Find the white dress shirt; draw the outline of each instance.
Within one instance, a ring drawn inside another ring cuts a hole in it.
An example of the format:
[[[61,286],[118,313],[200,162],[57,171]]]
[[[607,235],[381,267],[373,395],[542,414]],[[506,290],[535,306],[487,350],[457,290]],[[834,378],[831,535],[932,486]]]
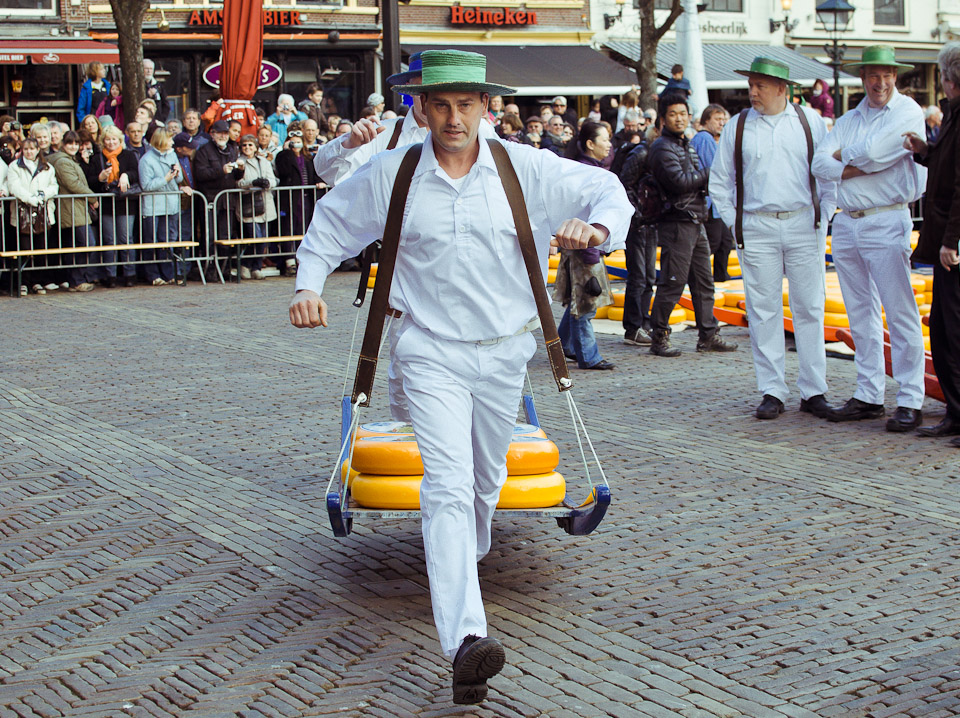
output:
[[[390,297],[390,306],[405,313],[413,322],[445,340],[476,341],[513,335],[538,313],[520,249],[509,204],[486,141],[481,140],[478,159],[464,178],[452,181],[438,164],[429,133],[408,194]],[[606,227],[610,235],[600,249],[606,252],[622,247],[634,211],[617,176],[611,172],[558,157],[553,153],[514,143],[501,142],[509,154],[523,191],[545,282],[551,236],[565,219],[577,218]],[[346,258],[356,256],[364,247],[382,236],[394,181],[406,148],[379,154],[318,201],[312,221],[297,253],[299,265],[295,289],[322,293],[326,276]]]
[[[794,211],[811,205],[807,143],[797,112],[805,111],[816,151],[828,133],[820,115],[810,109],[789,102],[784,111],[776,115],[764,115],[751,108],[747,114],[743,137],[743,162],[744,212]],[[727,227],[734,227],[736,214],[736,178],[734,162],[736,127],[740,117],[734,116],[724,127],[717,152],[710,170],[709,195]],[[835,211],[836,182],[818,180],[817,185],[823,224]]]
[[[428,134],[428,128],[419,126],[411,108],[404,117],[385,120],[380,123],[386,128],[368,143],[354,148],[347,148],[342,145],[349,135],[343,135],[322,145],[314,157],[314,166],[319,177],[329,185],[335,186],[348,178],[375,155],[386,150],[398,121],[403,123],[396,147],[403,147],[407,145],[423,142]],[[495,138],[496,134],[491,124],[481,120],[479,134],[481,138]]]
[[[870,109],[866,97],[855,108],[838,118],[833,129],[816,152],[813,166],[815,175],[820,178],[839,182],[838,196],[839,206],[845,210],[861,210],[914,201],[921,196],[925,188],[927,169],[914,163],[912,153],[902,147],[904,132],[912,131],[924,138],[925,132],[923,112],[916,102],[894,90],[893,96],[883,108]],[[848,164],[865,171],[867,175],[841,180],[844,166]],[[834,153],[842,147],[842,162],[833,158]]]

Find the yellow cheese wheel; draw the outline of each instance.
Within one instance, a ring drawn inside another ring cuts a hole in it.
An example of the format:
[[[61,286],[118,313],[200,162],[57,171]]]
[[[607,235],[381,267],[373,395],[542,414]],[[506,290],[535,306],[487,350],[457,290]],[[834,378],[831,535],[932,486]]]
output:
[[[520,436],[514,438],[508,449],[507,456],[507,468],[508,476],[520,476],[549,473],[555,470],[559,463],[559,451],[555,443],[546,438],[534,436]]]
[[[839,327],[844,328],[849,327],[849,319],[846,314],[825,312],[824,317],[824,325],[831,327]]]
[[[560,254],[554,254],[549,256],[548,261],[548,268],[557,269],[559,266],[560,258]]]
[[[926,283],[925,278],[919,275],[911,275],[911,285],[914,293],[924,293],[926,290]]]
[[[374,276],[370,276],[367,280],[367,288],[370,289],[374,288],[375,284],[375,280],[376,281]]]
[[[611,293],[613,301],[613,306],[618,307],[623,307],[625,300],[625,292],[621,291],[615,291]]]
[[[686,312],[683,307],[677,305],[670,314],[669,319],[669,324],[675,324],[680,323],[686,321]]]
[[[378,263],[372,263],[370,266],[369,276],[372,277],[376,277],[377,275],[378,267]]]
[[[724,301],[724,306],[737,308],[739,302],[745,300],[745,292],[741,289],[736,289],[732,288],[724,291],[723,299]]]
[[[548,268],[548,284],[555,284],[556,280],[557,272],[557,268]]]
[[[600,307],[596,310],[595,319],[608,319],[608,311],[609,307],[605,306]]]
[[[378,476],[359,473],[352,480],[350,486],[352,496],[359,505],[368,508],[407,510],[420,509],[419,493],[422,476]],[[508,477],[500,496],[497,507],[503,509],[534,508],[544,508],[558,505],[565,496],[565,481],[557,471],[535,475]]]
[[[413,436],[367,436],[355,440],[353,450],[353,468],[364,474],[389,475],[423,475],[423,465],[418,446]]]
[[[696,321],[696,312],[692,309],[684,308],[685,316],[687,321]]]
[[[846,314],[846,308],[841,295],[838,293],[827,293],[825,301],[825,312]]]
[[[396,421],[383,421],[381,422],[372,422],[359,425],[354,435],[355,438],[370,436],[396,436],[400,435],[409,436],[413,436],[413,428],[409,423]]]
[[[919,306],[918,309],[921,316],[929,315],[932,307],[930,303],[926,303]]]
[[[931,346],[930,341],[930,337],[925,335],[923,339],[925,351],[929,352]]]
[[[607,319],[614,321],[622,321],[624,312],[623,306],[619,307],[613,306],[615,307],[609,307],[607,313]]]

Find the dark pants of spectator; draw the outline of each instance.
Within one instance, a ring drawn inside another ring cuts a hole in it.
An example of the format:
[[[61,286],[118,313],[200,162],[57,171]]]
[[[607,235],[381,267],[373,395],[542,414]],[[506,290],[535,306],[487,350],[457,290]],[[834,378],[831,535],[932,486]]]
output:
[[[652,325],[650,310],[656,279],[657,227],[652,225],[640,225],[634,222],[627,237],[625,254],[627,274],[624,305],[623,326],[626,334],[641,328],[649,331]]]
[[[960,419],[960,272],[955,268],[948,272],[938,263],[934,268],[933,297],[929,319],[930,327],[931,351],[935,371],[945,398],[948,415],[956,421]]]
[[[144,244],[178,241],[179,233],[178,222],[179,214],[171,215],[143,216],[141,226],[141,237]],[[177,273],[170,249],[143,249],[140,257],[147,262],[144,266],[144,276],[147,282],[152,282],[159,277],[168,282],[173,279],[175,275],[183,275],[183,266]]]
[[[96,238],[90,224],[73,227],[61,228],[62,247],[87,247],[96,245]],[[76,267],[68,269],[68,281],[71,286],[77,286],[83,283],[93,283],[107,276],[106,270],[103,266],[89,267]],[[84,252],[64,256],[66,263],[79,264],[99,261],[98,253],[88,253]]]
[[[107,245],[130,243],[134,241],[134,229],[135,217],[131,215],[101,215],[102,244]],[[126,249],[124,250],[113,250],[102,253],[103,261],[106,265],[105,270],[110,277],[116,277],[118,273],[125,277],[136,276],[136,266],[132,263],[135,261],[136,249]]]
[[[265,230],[266,226],[264,222],[252,222],[244,221],[242,224],[242,232],[241,237],[245,239],[266,236]],[[251,270],[257,270],[262,268],[263,262],[263,258],[259,256],[245,256],[242,261],[242,265]],[[245,253],[252,255],[264,254],[265,248],[265,244],[259,243],[246,245]]]
[[[714,282],[721,282],[729,279],[728,266],[729,255],[734,246],[734,239],[731,231],[720,218],[711,216],[705,224],[706,231],[709,243],[710,253],[714,256],[713,272]]]
[[[708,340],[717,332],[718,323],[713,313],[714,286],[709,257],[709,245],[702,224],[691,222],[668,222],[660,222],[657,228],[661,248],[660,273],[652,311],[653,331],[668,331],[670,315],[682,294],[684,286],[689,283],[700,340]]]

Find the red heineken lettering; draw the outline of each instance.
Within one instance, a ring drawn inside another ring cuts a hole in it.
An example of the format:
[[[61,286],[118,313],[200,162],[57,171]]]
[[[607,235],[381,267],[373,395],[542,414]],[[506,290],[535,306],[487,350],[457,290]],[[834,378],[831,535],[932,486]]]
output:
[[[472,24],[481,25],[530,25],[537,24],[536,12],[512,10],[508,8],[493,10],[474,8],[466,8],[460,5],[451,7],[450,23],[454,25]]]

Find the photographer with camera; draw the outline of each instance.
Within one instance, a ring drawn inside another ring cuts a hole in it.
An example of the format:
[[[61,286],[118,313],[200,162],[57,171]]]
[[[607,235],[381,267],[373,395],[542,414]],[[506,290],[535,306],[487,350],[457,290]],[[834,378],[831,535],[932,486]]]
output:
[[[180,193],[179,181],[182,170],[173,147],[173,141],[164,129],[157,128],[150,139],[150,147],[139,163],[140,182],[143,192],[141,203],[141,237],[144,244],[176,241],[179,237]],[[174,283],[176,275],[180,283],[185,282],[183,266],[177,272],[168,249],[150,250],[141,250],[141,259],[157,260],[144,266],[144,275],[147,282],[155,286]],[[183,191],[188,194],[193,191],[187,186]]]

